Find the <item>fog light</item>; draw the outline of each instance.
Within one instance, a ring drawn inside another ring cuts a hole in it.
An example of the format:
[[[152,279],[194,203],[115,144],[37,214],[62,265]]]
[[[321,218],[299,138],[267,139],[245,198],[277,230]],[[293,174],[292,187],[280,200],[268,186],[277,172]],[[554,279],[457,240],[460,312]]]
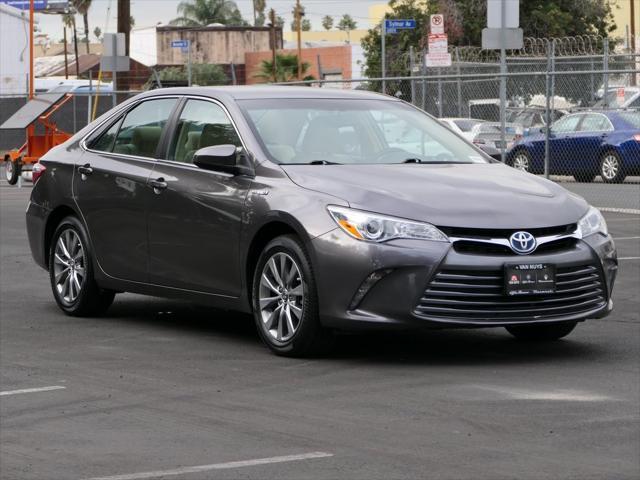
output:
[[[393,270],[391,269],[382,269],[374,272],[369,275],[360,286],[354,296],[349,306],[349,310],[354,310],[358,307],[362,300],[372,287],[379,281],[387,275]]]

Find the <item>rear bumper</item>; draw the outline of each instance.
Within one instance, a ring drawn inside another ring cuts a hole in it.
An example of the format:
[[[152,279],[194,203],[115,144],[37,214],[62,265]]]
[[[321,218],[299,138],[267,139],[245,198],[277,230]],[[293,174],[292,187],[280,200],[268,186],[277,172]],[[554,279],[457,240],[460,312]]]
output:
[[[533,323],[573,321],[605,317],[612,309],[611,294],[617,270],[617,257],[612,239],[598,234],[576,242],[575,246],[562,251],[546,254],[533,254],[525,257],[458,253],[449,242],[395,241],[384,244],[372,244],[354,240],[338,229],[314,239],[314,266],[318,288],[321,322],[328,327],[341,329],[382,328],[412,329],[417,328],[483,327]],[[431,282],[443,271],[473,272],[502,272],[504,263],[547,263],[555,265],[559,271],[590,269],[593,284],[581,277],[565,276],[565,284],[575,280],[584,292],[562,294],[574,300],[553,299],[538,297],[528,299],[526,308],[516,313],[509,312],[515,308],[503,294],[492,299],[499,302],[490,308],[483,304],[469,307],[470,296],[462,295],[462,306],[449,304],[443,309],[422,308]],[[354,308],[353,301],[357,291],[370,274],[377,270],[387,275],[375,283]],[[564,308],[555,308],[557,303]]]

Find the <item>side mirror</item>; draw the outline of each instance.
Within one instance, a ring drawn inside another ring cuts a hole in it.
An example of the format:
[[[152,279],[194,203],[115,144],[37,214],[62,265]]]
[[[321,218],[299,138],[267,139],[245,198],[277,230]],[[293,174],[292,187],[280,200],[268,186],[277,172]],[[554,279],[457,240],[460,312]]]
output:
[[[251,169],[246,160],[246,155],[242,154],[236,146],[229,144],[219,145],[205,147],[196,151],[193,158],[193,163],[200,168],[207,170],[229,173],[234,175],[249,174]]]

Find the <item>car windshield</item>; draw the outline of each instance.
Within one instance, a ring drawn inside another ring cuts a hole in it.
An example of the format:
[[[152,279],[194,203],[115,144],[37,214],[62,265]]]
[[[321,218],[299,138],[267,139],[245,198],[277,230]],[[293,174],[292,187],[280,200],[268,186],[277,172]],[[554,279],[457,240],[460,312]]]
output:
[[[625,122],[632,125],[635,129],[636,128],[640,129],[640,112],[624,112],[619,114],[620,118]]]
[[[474,127],[475,126],[483,122],[476,120],[471,120],[464,119],[460,120],[455,120],[453,121],[462,132],[470,132]]]
[[[490,163],[490,159],[434,119],[414,108],[399,101],[351,99],[307,99],[259,99],[238,101],[252,129],[273,161],[282,164],[383,164],[406,163]]]

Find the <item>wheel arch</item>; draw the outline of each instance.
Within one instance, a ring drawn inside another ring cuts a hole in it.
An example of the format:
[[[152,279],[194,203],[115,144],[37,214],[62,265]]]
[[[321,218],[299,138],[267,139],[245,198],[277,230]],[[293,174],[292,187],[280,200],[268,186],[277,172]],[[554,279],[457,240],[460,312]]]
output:
[[[253,276],[260,254],[269,242],[275,238],[284,235],[293,235],[300,239],[313,265],[313,254],[308,247],[309,243],[311,239],[306,231],[299,221],[290,215],[284,212],[272,212],[265,220],[252,236],[247,248],[244,263],[244,274],[246,299],[250,309],[252,304],[251,299],[253,284]]]
[[[78,220],[82,222],[81,216],[71,207],[65,204],[57,206],[48,216],[45,224],[43,244],[45,264],[48,270],[50,245],[52,238],[57,226],[58,226],[62,219],[68,216],[75,216]]]

